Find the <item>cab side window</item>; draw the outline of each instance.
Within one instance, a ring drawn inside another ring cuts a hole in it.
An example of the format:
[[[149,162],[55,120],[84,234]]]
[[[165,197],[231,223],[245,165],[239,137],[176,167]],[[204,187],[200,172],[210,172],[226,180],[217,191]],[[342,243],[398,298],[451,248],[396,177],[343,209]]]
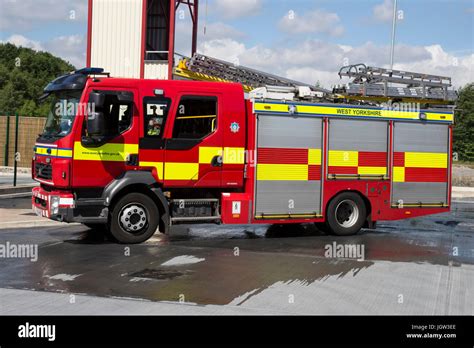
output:
[[[202,139],[213,133],[217,128],[217,97],[189,96],[183,96],[178,106],[173,131],[173,139]]]
[[[156,138],[162,138],[165,125],[169,110],[170,103],[170,99],[166,98],[145,98],[144,106],[145,122],[145,137]]]
[[[105,100],[103,110],[106,122],[106,129],[109,136],[115,136],[120,134],[129,129],[132,123],[133,109],[133,102],[120,101],[117,94],[111,93],[106,93]]]

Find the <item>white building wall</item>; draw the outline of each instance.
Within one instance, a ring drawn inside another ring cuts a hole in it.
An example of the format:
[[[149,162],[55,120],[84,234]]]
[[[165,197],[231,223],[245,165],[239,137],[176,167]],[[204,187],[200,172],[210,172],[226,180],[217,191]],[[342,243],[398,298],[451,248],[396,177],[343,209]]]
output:
[[[91,66],[96,67],[104,68],[106,72],[110,72],[112,77],[140,78],[140,72],[142,44],[142,6],[143,0],[93,0],[92,17]]]
[[[145,61],[145,65],[144,76],[145,79],[168,79],[168,62],[166,61]]]

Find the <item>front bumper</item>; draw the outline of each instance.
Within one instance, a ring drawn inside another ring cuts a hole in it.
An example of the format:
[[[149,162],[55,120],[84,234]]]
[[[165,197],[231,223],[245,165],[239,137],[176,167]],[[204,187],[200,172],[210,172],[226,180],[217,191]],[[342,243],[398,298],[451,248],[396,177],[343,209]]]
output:
[[[32,191],[32,208],[36,215],[59,221],[70,222],[73,208],[74,208],[74,194],[61,191],[47,191],[40,187],[35,187]]]
[[[58,221],[65,222],[72,222],[96,224],[105,224],[108,220],[108,208],[100,201],[94,200],[90,201],[84,200],[76,200],[74,194],[70,192],[56,190],[48,191],[41,187],[35,187],[32,192],[32,208],[36,215]]]

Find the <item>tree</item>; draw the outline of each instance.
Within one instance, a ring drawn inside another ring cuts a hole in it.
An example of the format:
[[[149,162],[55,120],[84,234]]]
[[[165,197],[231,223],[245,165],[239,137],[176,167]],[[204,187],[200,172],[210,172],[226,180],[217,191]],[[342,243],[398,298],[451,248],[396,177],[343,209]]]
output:
[[[459,160],[466,161],[474,161],[474,83],[470,83],[460,90],[459,97],[456,109],[455,116],[454,140],[453,151],[458,154]]]
[[[18,47],[8,43],[6,44],[0,44],[0,115],[13,114],[17,112],[25,116],[46,116],[49,109],[48,104],[39,104],[38,99],[42,94],[44,87],[55,78],[76,69],[73,66],[65,61],[46,52],[38,52],[28,48]]]

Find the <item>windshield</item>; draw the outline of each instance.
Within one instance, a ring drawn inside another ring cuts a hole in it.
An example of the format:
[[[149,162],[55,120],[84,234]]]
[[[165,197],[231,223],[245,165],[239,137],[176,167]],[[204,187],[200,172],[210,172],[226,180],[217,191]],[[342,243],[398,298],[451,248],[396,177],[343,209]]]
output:
[[[70,132],[73,124],[74,118],[77,114],[79,102],[82,92],[80,91],[62,91],[53,93],[53,98],[44,129],[43,136],[63,137]]]

